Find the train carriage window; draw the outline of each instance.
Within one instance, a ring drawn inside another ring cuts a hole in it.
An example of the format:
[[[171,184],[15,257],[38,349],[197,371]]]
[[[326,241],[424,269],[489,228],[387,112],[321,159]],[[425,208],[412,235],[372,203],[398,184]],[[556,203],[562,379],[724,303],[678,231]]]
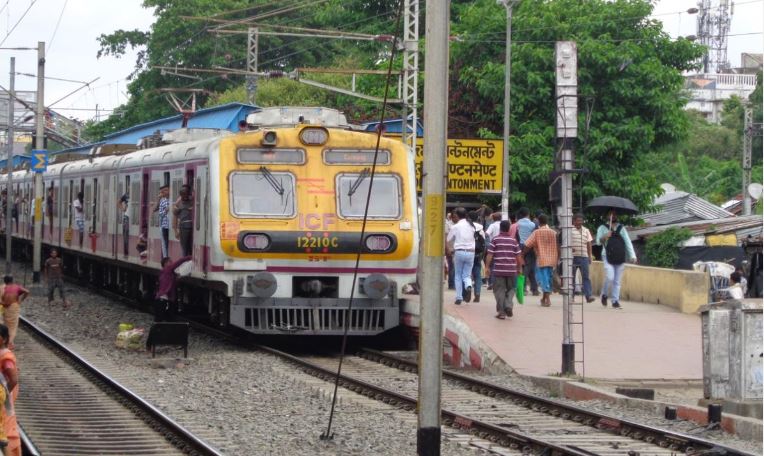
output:
[[[242,217],[292,217],[295,213],[294,191],[295,179],[292,174],[284,172],[272,172],[263,167],[261,172],[241,172],[233,173],[230,178],[230,198],[231,210],[234,215]]]
[[[202,197],[200,189],[201,189],[201,178],[196,176],[194,188],[195,206],[194,214],[195,222],[195,229],[198,231],[201,225],[200,223],[201,217],[200,205]]]
[[[347,218],[363,218],[366,205],[366,200],[371,180],[368,172],[339,174],[337,177],[336,189],[340,217]],[[401,199],[400,181],[397,176],[389,174],[378,174],[374,176],[368,218],[387,219],[398,219],[401,214],[400,198]]]
[[[132,182],[130,187],[129,206],[129,214],[131,222],[131,225],[139,225],[140,220],[139,219],[140,199],[141,193],[141,185],[140,181],[136,178],[135,182]]]
[[[63,219],[67,219],[68,221],[70,210],[70,206],[68,201],[64,201],[62,205],[63,212],[62,217]],[[65,184],[64,184],[62,197],[64,198],[69,194],[70,190],[70,186]]]
[[[159,204],[159,193],[160,181],[152,180],[149,185],[149,200],[151,201],[151,205],[150,210],[152,210],[150,217],[150,226],[155,227],[159,227],[159,216],[158,211],[153,211],[154,207]]]
[[[92,188],[91,184],[85,184],[84,196],[83,205],[84,205],[85,219],[86,221],[90,221],[92,218],[92,206],[88,202],[92,201]]]
[[[98,204],[99,198],[98,179],[94,179],[93,184],[92,207],[92,229],[95,234],[99,231],[97,227],[98,219]]]
[[[110,193],[110,186],[111,178],[105,178],[103,184],[103,194],[107,196],[104,200],[103,204],[101,205],[102,211],[101,220],[105,221],[108,220],[108,196]]]

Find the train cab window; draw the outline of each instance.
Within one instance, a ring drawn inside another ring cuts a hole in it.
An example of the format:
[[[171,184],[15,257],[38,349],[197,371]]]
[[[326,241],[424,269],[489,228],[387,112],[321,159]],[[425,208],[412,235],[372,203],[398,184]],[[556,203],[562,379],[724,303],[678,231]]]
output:
[[[294,191],[295,179],[292,174],[284,172],[272,172],[262,166],[260,172],[237,172],[232,174],[230,180],[230,193],[229,197],[232,214],[241,217],[292,217],[295,213]]]
[[[369,190],[370,176],[368,168],[360,173],[347,173],[338,175],[336,184],[337,202],[340,216],[344,218],[363,218],[365,209],[367,194]],[[374,176],[368,218],[387,219],[396,219],[400,217],[401,213],[400,199],[401,199],[400,181],[397,176],[389,174],[378,174]]]

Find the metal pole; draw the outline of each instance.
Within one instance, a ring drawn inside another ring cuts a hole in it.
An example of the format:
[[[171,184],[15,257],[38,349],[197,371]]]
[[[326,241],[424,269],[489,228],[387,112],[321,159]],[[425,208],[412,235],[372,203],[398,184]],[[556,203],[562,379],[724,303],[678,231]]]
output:
[[[745,103],[744,108],[744,124],[743,143],[742,184],[743,206],[743,215],[751,215],[752,208],[751,199],[748,188],[751,182],[752,138],[753,133],[752,116],[752,109],[750,103]]]
[[[257,73],[258,69],[258,49],[259,27],[249,27],[248,32],[247,61],[247,71],[251,73]],[[253,74],[246,75],[246,84],[248,99],[248,103],[254,105],[256,101],[257,81],[257,76]]]
[[[6,246],[6,275],[12,274],[12,233],[10,228],[12,225],[12,215],[10,209],[10,197],[12,185],[13,156],[14,134],[13,126],[14,122],[15,90],[15,57],[10,57],[10,64],[9,104],[8,111],[8,126],[7,130],[8,138],[8,149],[6,159],[7,180],[6,195],[6,205],[5,224],[6,230],[5,234]]]
[[[44,191],[42,173],[36,172],[34,175],[34,194],[35,202],[34,225],[33,248],[33,283],[40,283],[41,256],[42,224],[42,217],[43,195]],[[36,138],[35,145],[35,150],[41,150],[45,149],[44,140],[44,124],[45,120],[44,111],[44,83],[45,61],[45,42],[38,42],[38,63],[37,86]]]
[[[503,158],[502,191],[501,207],[503,220],[509,220],[509,191],[510,169],[509,141],[510,135],[510,98],[511,76],[511,33],[512,11],[513,7],[517,2],[517,0],[498,0],[498,3],[503,4],[506,9],[507,24],[506,31],[505,81],[504,94],[504,120],[503,143]]]
[[[426,0],[426,39],[424,105],[427,110],[424,128],[425,135],[424,146],[423,191],[424,211],[422,219],[425,226],[423,233],[423,256],[421,260],[422,280],[420,299],[420,331],[417,454],[421,456],[440,456],[442,342],[443,260],[445,243],[444,232],[446,173],[446,155],[448,124],[449,15],[450,1]]]
[[[575,375],[575,347],[572,335],[572,325],[574,321],[571,302],[574,288],[573,277],[571,240],[572,236],[572,175],[574,155],[574,143],[577,133],[577,50],[575,42],[567,41],[556,42],[555,57],[556,72],[557,124],[557,136],[559,148],[556,169],[560,174],[561,192],[561,203],[558,209],[558,216],[562,237],[560,253],[563,268],[562,273],[563,317],[562,370],[563,375]]]

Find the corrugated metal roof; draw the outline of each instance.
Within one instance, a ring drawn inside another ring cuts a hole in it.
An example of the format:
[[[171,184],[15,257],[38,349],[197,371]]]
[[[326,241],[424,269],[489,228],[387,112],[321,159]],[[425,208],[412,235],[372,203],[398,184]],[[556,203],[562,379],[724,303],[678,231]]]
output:
[[[169,130],[181,128],[182,115],[176,115],[140,124],[105,136],[102,141],[63,150],[55,153],[88,152],[94,145],[107,144],[135,144],[142,138],[150,135],[159,130],[163,133]],[[249,113],[258,107],[240,103],[228,103],[214,107],[198,110],[193,117],[189,120],[188,127],[193,128],[207,128],[226,129],[232,131],[238,131],[238,121],[244,120]]]
[[[641,214],[640,217],[644,220],[646,224],[655,226],[680,223],[693,221],[710,220],[731,217],[733,214],[695,195],[679,191],[664,194],[654,200],[654,204],[660,207],[659,212]]]
[[[695,235],[705,235],[714,234],[735,233],[740,240],[746,237],[750,234],[761,234],[764,223],[761,216],[757,215],[751,215],[753,216],[731,217],[709,220],[692,221],[667,225],[649,227],[629,230],[629,235],[632,240],[648,237],[670,228],[687,228]]]

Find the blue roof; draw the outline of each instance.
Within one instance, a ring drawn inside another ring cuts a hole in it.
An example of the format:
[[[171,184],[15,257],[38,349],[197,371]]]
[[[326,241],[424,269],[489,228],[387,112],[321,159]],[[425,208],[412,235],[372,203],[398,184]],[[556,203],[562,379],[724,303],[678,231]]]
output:
[[[24,155],[14,155],[12,161],[13,167],[15,168],[31,160],[31,157]],[[5,168],[7,160],[8,159],[4,158],[0,161],[0,168]]]
[[[182,127],[182,114],[172,116],[144,123],[107,135],[100,141],[63,150],[55,153],[86,153],[94,146],[104,144],[137,144],[140,139],[153,134],[158,130],[162,133]],[[238,122],[246,119],[247,115],[258,108],[252,105],[234,102],[199,110],[189,119],[188,128],[201,128],[226,129],[234,132],[238,131]]]
[[[240,103],[227,103],[227,104],[199,110],[189,119],[188,128],[203,128],[226,129],[232,131],[238,131],[238,124],[240,120],[245,120],[247,115],[258,107]],[[182,114],[173,116],[137,125],[105,136],[103,143],[108,144],[134,144],[144,137],[149,136],[158,130],[163,133],[170,130],[181,128],[182,122]]]
[[[383,123],[385,126],[385,133],[392,134],[396,134],[400,135],[403,131],[402,124],[402,119],[392,119],[384,121]],[[365,131],[376,131],[377,125],[379,125],[379,122],[368,122],[368,123],[361,124]],[[422,138],[423,134],[423,126],[419,120],[417,120],[417,136]]]

